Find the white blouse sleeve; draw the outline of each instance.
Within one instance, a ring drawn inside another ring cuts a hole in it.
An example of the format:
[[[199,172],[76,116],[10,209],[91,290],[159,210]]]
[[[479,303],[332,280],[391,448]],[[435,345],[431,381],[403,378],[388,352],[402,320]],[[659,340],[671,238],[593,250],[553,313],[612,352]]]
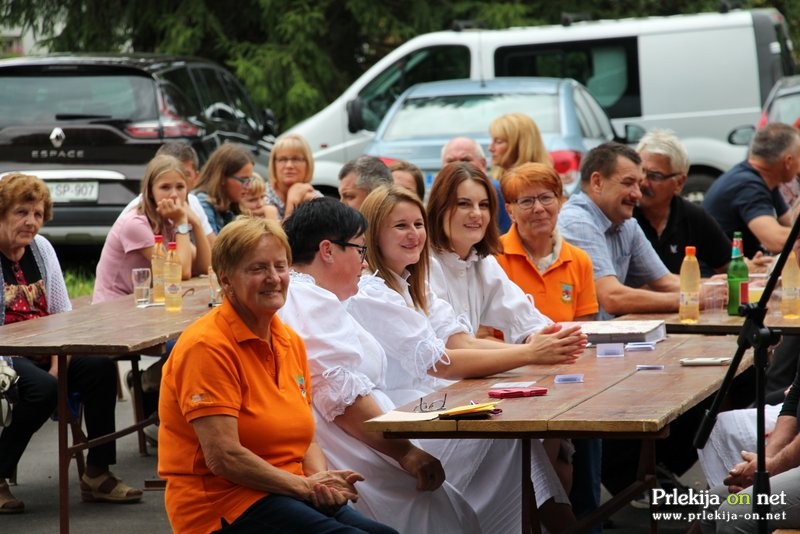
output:
[[[367,376],[358,370],[362,363],[361,342],[353,333],[358,326],[345,310],[343,304],[332,294],[323,289],[291,281],[285,305],[277,312],[280,318],[300,335],[304,341],[313,383],[313,403],[322,416],[329,422],[340,415],[360,396],[369,395],[376,386]]]
[[[444,342],[438,337],[429,320],[424,314],[407,306],[401,295],[387,286],[380,277],[363,275],[359,283],[359,292],[346,301],[347,310],[366,330],[376,338],[386,352],[387,357],[397,360],[403,369],[417,380],[428,379],[428,369],[436,370],[437,363],[449,364]]]
[[[482,323],[502,331],[508,343],[521,343],[531,334],[553,322],[543,314],[535,307],[532,296],[525,294],[518,285],[512,282],[493,256],[487,256],[479,261],[475,268],[480,269],[480,288],[474,289],[484,291],[483,306],[481,313]]]

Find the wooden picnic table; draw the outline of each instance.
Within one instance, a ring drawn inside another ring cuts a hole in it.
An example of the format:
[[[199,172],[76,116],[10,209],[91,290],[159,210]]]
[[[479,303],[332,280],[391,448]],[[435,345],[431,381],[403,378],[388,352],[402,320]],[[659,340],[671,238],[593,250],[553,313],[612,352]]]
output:
[[[685,324],[680,322],[676,313],[629,314],[620,317],[616,320],[649,320],[653,319],[664,320],[668,333],[676,333],[714,335],[738,335],[744,322],[744,317],[738,316],[729,316],[725,310],[711,312],[701,311],[700,318],[697,324]],[[785,334],[800,334],[800,318],[794,319],[787,319],[780,314],[779,303],[771,300],[765,318],[765,326],[779,330]]]
[[[573,365],[549,366],[528,366],[488,378],[463,380],[426,397],[426,401],[440,399],[446,392],[448,408],[475,402],[489,402],[488,391],[495,383],[531,381],[548,388],[547,396],[501,400],[502,413],[488,419],[438,420],[419,421],[395,412],[367,421],[366,430],[379,431],[389,438],[493,438],[520,439],[523,447],[521,479],[522,489],[522,530],[526,533],[539,531],[530,476],[530,439],[551,437],[632,438],[643,440],[638,480],[580,522],[578,530],[597,524],[646,489],[655,486],[655,439],[666,437],[669,423],[716,391],[724,377],[727,366],[681,367],[679,360],[686,357],[729,357],[736,349],[736,337],[730,336],[670,335],[652,351],[628,351],[624,357],[598,358],[591,348]],[[554,383],[555,375],[584,373],[584,383]],[[636,371],[636,364],[664,365],[664,370]],[[739,368],[739,373],[752,364],[752,356],[749,350]],[[397,412],[412,413],[417,401],[399,408]],[[654,519],[650,530],[657,531],[657,525]]]
[[[111,357],[130,357],[133,370],[138,372],[138,354],[162,354],[165,343],[178,337],[187,326],[209,311],[209,293],[207,277],[183,281],[184,291],[191,289],[183,300],[183,309],[179,312],[168,312],[162,307],[137,308],[132,295],[122,297],[101,303],[77,307],[73,310],[0,327],[0,354],[12,356],[39,356],[56,355],[58,359],[58,401],[59,499],[60,533],[69,533],[69,464],[74,454],[91,446],[110,441],[139,430],[140,451],[144,444],[141,429],[155,421],[143,418],[140,383],[135,383],[133,402],[136,410],[136,421],[133,425],[88,442],[69,445],[67,437],[68,416],[67,356],[104,355]]]

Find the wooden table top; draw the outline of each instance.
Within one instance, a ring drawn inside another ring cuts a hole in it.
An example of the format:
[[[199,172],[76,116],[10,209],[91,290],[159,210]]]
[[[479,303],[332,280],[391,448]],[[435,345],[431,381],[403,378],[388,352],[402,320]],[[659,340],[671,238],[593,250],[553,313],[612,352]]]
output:
[[[5,325],[0,330],[0,354],[21,356],[51,354],[124,354],[140,352],[160,345],[179,336],[186,327],[208,311],[209,293],[207,277],[183,281],[184,289],[193,288],[195,293],[184,296],[181,312],[168,312],[162,307],[137,308],[132,295],[122,297],[101,303],[79,307],[73,310],[23,322]]]
[[[664,320],[668,333],[702,334],[709,335],[738,335],[744,322],[744,317],[738,316],[729,316],[725,310],[712,312],[701,311],[700,319],[697,324],[685,324],[680,322],[677,313],[630,314],[619,317],[618,320],[649,320],[653,319]],[[800,318],[794,319],[788,319],[780,315],[779,302],[770,302],[765,319],[765,326],[779,329],[786,334],[800,334]]]
[[[383,421],[378,418],[365,422],[367,430],[384,432],[397,437],[514,437],[554,435],[577,436],[620,436],[660,432],[674,419],[713,393],[722,382],[728,366],[682,367],[678,361],[685,357],[730,357],[736,351],[736,338],[732,336],[669,335],[654,351],[627,351],[623,358],[598,358],[591,347],[574,365],[548,366],[528,366],[488,378],[462,380],[427,397],[428,401],[442,398],[447,392],[447,407],[490,401],[488,390],[497,382],[517,382],[535,380],[537,386],[545,386],[549,389],[547,396],[509,399],[503,399],[499,406],[503,412],[488,419],[476,420]],[[584,373],[584,383],[554,384],[555,374]],[[662,364],[665,369],[654,371],[636,371],[636,364]],[[747,352],[739,368],[739,373],[752,364],[751,350]],[[399,408],[400,412],[411,412],[418,401]]]

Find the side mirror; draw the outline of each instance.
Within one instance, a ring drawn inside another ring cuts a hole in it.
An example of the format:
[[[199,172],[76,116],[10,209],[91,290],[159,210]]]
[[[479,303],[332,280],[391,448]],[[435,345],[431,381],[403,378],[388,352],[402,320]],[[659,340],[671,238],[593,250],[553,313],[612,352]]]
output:
[[[733,129],[729,134],[727,138],[728,142],[734,145],[741,146],[748,146],[751,142],[757,129],[751,125],[745,125]]]
[[[277,134],[279,125],[276,117],[273,111],[269,108],[262,109],[262,121],[264,126],[263,131],[263,135],[276,136]]]
[[[358,97],[346,103],[346,107],[348,122],[348,131],[351,133],[356,133],[365,129],[365,123],[363,113],[364,108],[363,103]]]
[[[639,142],[646,133],[646,130],[640,126],[635,124],[626,124],[624,128],[625,130],[625,139],[626,143],[631,144],[635,144]]]

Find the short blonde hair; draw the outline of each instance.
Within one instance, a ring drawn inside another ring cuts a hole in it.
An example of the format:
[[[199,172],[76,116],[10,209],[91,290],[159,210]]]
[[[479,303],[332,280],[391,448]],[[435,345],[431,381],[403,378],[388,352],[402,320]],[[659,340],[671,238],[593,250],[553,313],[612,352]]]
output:
[[[244,196],[248,198],[262,196],[265,194],[266,188],[266,183],[263,177],[254,171],[249,186],[244,195]]]
[[[311,182],[314,172],[314,166],[313,155],[310,146],[305,138],[298,134],[291,133],[283,135],[277,139],[272,148],[270,155],[268,167],[270,186],[275,190],[277,182],[277,159],[280,152],[286,150],[296,150],[301,152],[306,161],[306,173],[301,182],[306,183]]]
[[[212,268],[218,276],[231,276],[242,260],[252,250],[256,247],[261,239],[266,236],[275,237],[285,249],[288,262],[290,266],[292,261],[291,249],[286,235],[278,221],[258,217],[240,216],[229,224],[225,225],[218,235],[212,247],[211,256]]]

